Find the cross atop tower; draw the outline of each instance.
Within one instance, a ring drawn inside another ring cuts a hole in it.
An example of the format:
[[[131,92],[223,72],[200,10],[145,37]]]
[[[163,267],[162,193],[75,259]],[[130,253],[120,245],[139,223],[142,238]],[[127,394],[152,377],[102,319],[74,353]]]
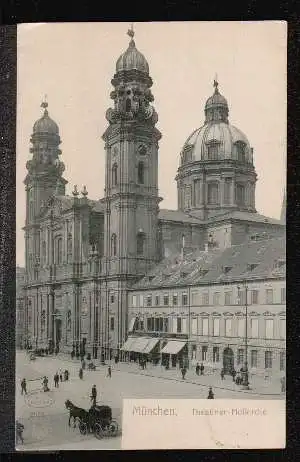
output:
[[[134,35],[135,35],[133,27],[133,23],[131,23],[131,26],[129,30],[128,28],[127,35],[132,38],[130,39],[133,39]]]

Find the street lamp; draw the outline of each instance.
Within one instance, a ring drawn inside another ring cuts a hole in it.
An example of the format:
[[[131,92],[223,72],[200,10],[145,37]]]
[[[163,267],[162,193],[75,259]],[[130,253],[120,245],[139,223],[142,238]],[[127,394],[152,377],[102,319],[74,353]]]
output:
[[[243,286],[245,290],[245,358],[243,370],[242,375],[242,385],[243,389],[249,390],[250,386],[249,385],[249,381],[248,360],[248,287],[246,282],[243,282]],[[240,290],[240,288],[238,285],[238,290]]]

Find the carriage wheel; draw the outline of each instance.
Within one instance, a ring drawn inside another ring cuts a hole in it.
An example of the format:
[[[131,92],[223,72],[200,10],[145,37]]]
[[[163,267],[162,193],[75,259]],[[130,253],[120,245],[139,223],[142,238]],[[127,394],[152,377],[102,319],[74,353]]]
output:
[[[116,435],[116,434],[118,430],[118,424],[116,420],[112,420],[110,423],[109,430],[110,430],[110,434],[112,435]]]
[[[104,435],[104,433],[102,427],[100,423],[96,423],[94,426],[94,434],[97,439],[102,439]]]
[[[79,426],[79,430],[81,434],[86,435],[88,430],[87,423],[80,421]]]

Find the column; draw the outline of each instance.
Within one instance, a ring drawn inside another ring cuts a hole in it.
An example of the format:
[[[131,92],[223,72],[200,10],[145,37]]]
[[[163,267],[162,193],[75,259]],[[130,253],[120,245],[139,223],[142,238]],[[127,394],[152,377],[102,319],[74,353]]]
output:
[[[235,178],[232,178],[232,182],[231,195],[231,205],[235,205],[236,201],[235,200],[235,190],[236,182]]]

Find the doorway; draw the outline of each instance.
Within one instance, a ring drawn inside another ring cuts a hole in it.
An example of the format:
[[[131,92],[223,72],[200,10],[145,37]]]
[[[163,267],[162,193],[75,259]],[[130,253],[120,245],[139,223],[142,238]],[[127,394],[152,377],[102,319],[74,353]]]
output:
[[[223,365],[224,373],[229,376],[234,368],[234,354],[232,349],[228,347],[229,348],[224,349],[223,356]]]

